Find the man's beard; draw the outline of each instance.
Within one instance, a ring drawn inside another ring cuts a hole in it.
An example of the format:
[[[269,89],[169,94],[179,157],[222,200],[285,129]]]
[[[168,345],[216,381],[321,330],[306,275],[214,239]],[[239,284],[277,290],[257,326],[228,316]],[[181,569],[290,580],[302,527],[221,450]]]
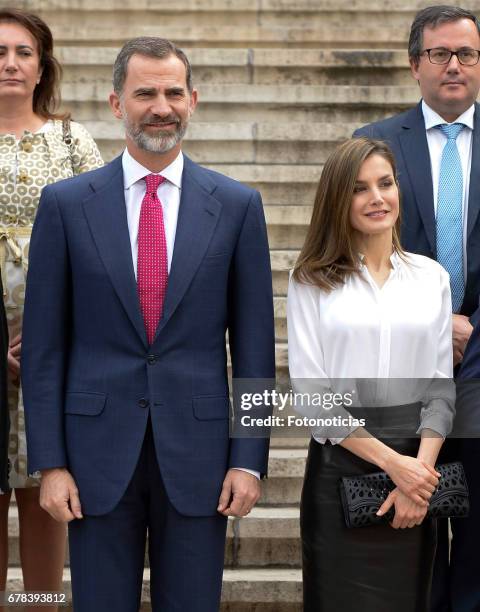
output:
[[[172,149],[183,139],[188,125],[188,121],[182,122],[178,116],[173,114],[161,119],[155,115],[146,116],[140,124],[134,124],[130,122],[127,114],[123,108],[123,121],[127,134],[140,149],[150,152],[157,153],[166,153]],[[174,131],[168,130],[159,130],[155,136],[150,135],[144,131],[145,124],[153,124],[160,125],[175,122],[176,126]]]

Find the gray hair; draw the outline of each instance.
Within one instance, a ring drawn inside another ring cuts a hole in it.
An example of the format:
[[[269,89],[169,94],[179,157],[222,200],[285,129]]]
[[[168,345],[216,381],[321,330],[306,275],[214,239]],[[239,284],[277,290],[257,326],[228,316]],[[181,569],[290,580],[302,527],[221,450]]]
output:
[[[448,5],[435,5],[420,10],[416,15],[412,24],[409,38],[408,49],[409,58],[418,64],[422,52],[423,40],[423,32],[425,27],[433,29],[444,23],[453,22],[463,19],[468,19],[472,21],[480,35],[480,25],[476,15],[465,9],[459,7]]]
[[[121,95],[127,74],[128,63],[132,56],[136,54],[152,58],[165,59],[173,55],[180,59],[185,66],[186,74],[186,83],[188,91],[191,93],[193,89],[191,65],[185,53],[172,42],[166,39],[157,37],[137,37],[126,42],[120,51],[115,61],[113,69],[113,84],[114,90],[117,95]]]

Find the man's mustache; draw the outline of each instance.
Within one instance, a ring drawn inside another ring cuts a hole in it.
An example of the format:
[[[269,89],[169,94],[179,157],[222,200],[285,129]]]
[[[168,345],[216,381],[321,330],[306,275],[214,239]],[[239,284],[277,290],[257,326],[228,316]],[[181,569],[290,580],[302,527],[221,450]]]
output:
[[[157,116],[152,116],[145,118],[142,122],[142,126],[151,125],[161,126],[172,123],[180,124],[180,120],[176,115],[171,115],[171,116],[160,118]]]

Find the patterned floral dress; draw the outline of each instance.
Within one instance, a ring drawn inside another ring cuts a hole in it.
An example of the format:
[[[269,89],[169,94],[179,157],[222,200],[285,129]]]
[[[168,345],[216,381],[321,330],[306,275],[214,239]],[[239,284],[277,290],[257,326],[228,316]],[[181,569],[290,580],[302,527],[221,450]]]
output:
[[[31,229],[34,221],[42,189],[46,185],[102,166],[103,162],[97,147],[89,133],[79,123],[71,122],[72,143],[70,147],[64,142],[62,121],[49,121],[36,133],[25,131],[19,141],[14,135],[0,134],[0,267],[4,289],[4,297],[10,340],[21,331],[23,318],[25,287]],[[23,488],[39,485],[39,474],[29,475],[27,471],[27,454],[22,393],[19,385],[9,381],[8,400],[10,419],[9,450],[9,488]]]

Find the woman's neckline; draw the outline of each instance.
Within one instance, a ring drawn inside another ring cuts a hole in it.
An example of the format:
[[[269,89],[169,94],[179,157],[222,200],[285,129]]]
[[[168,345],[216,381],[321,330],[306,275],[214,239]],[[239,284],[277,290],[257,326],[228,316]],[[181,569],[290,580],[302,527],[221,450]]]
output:
[[[53,119],[48,119],[35,131],[27,129],[24,130],[22,136],[18,137],[13,133],[4,133],[0,132],[0,137],[11,137],[18,141],[19,141],[26,137],[45,133],[49,131],[53,127],[54,123]]]

